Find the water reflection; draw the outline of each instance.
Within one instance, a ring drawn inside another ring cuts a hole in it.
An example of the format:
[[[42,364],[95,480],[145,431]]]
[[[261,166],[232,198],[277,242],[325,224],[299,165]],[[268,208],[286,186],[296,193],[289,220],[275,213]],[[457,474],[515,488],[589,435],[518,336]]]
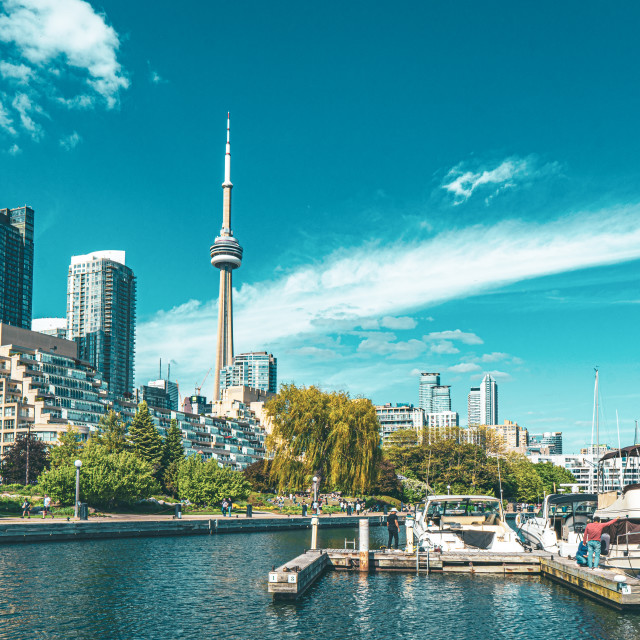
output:
[[[0,639],[98,638],[137,639],[223,637],[230,640],[295,638],[321,640],[352,638],[395,640],[414,638],[469,640],[477,638],[543,640],[590,638],[616,639],[637,637],[640,632],[640,616],[613,612],[536,576],[524,576],[377,574],[369,576],[343,572],[327,572],[298,603],[273,603],[266,590],[266,576],[271,567],[287,561],[309,544],[309,531],[273,533],[6,546],[2,548],[0,567]],[[354,530],[320,531],[320,543],[327,547],[343,547],[345,537],[353,540]],[[386,529],[372,528],[371,548],[386,543]]]

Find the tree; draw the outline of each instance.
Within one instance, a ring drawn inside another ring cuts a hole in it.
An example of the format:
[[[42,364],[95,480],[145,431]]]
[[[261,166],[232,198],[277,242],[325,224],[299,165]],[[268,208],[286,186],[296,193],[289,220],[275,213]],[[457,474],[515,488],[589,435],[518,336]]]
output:
[[[270,480],[271,464],[270,460],[265,459],[263,460],[259,460],[245,468],[242,472],[245,478],[249,483],[253,491],[263,493],[271,492],[273,485],[272,481]]]
[[[389,460],[384,458],[379,461],[377,471],[377,477],[375,482],[372,486],[370,490],[372,494],[380,496],[388,496],[398,498],[402,498],[403,490],[402,484],[397,475],[395,467]]]
[[[50,456],[51,467],[55,468],[69,464],[73,465],[74,461],[79,458],[83,448],[83,444],[78,430],[69,425],[66,431],[59,433],[56,445],[51,449]]]
[[[127,428],[126,423],[122,420],[120,415],[111,409],[107,415],[100,419],[98,431],[92,437],[97,443],[103,446],[108,453],[116,453],[127,450],[129,446],[127,440]]]
[[[153,476],[151,465],[129,452],[110,453],[104,445],[93,443],[85,447],[80,458],[82,462],[80,477],[80,497],[94,506],[111,507],[131,504],[139,500],[150,497],[159,488]],[[55,500],[65,504],[73,504],[75,500],[75,466],[69,462],[44,472],[39,479],[40,487]]]
[[[182,439],[182,433],[178,425],[177,420],[172,419],[163,446],[163,467],[166,468],[172,463],[179,463],[185,457]]]
[[[33,482],[48,465],[47,445],[32,434],[18,436],[13,444],[2,459],[2,475],[4,483],[8,484],[12,483],[27,484]],[[28,479],[26,470],[27,464],[27,448],[28,450],[28,462],[29,466]]]
[[[509,454],[505,460],[506,464],[502,467],[503,477],[505,481],[505,496],[519,502],[536,502],[543,497],[543,484],[536,470],[535,465],[523,455],[519,454]]]
[[[321,483],[333,488],[363,493],[375,480],[377,463],[380,457],[379,440],[379,425],[374,408],[370,401],[362,398],[351,399],[348,394],[341,392],[325,393],[315,386],[298,388],[293,384],[282,386],[279,394],[267,403],[266,411],[273,424],[272,432],[268,438],[267,445],[274,453],[271,469],[271,477],[279,489],[302,489],[310,485],[312,476],[318,475]]]
[[[231,470],[227,467],[220,467],[215,460],[203,461],[200,456],[190,456],[179,463],[177,476],[178,494],[181,499],[185,499],[196,505],[214,505],[220,503],[224,498],[239,499],[244,499],[248,497],[251,487],[241,472]]]
[[[146,402],[142,401],[139,405],[136,413],[131,423],[129,431],[129,436],[132,449],[136,456],[150,464],[155,476],[160,474],[163,454],[163,444],[162,439],[154,424]]]
[[[564,468],[553,464],[550,462],[539,462],[533,465],[542,482],[542,486],[545,493],[549,494],[558,492],[561,484],[566,484],[577,483],[576,479],[571,472]]]

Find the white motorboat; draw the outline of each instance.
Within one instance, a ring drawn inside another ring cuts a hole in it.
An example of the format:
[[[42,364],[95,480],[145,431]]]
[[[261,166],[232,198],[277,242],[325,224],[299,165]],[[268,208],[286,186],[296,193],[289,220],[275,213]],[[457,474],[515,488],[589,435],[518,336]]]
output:
[[[460,495],[433,495],[427,497],[425,508],[416,518],[415,530],[420,548],[438,550],[444,552],[466,550],[502,552],[521,552],[524,548],[516,533],[506,522],[499,498],[488,496]]]
[[[533,516],[520,512],[516,517],[516,523],[517,529],[527,543],[535,549],[539,549],[565,557],[575,556],[586,525],[591,521],[593,514],[597,507],[597,494],[564,493],[548,495],[544,500],[541,511]]]

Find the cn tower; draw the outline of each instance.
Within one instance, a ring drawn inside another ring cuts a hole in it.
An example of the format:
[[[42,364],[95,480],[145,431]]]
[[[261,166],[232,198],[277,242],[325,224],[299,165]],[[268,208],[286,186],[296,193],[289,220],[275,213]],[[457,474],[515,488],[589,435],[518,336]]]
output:
[[[217,347],[215,364],[214,389],[213,401],[220,399],[220,370],[226,366],[232,364],[234,351],[233,344],[232,274],[233,270],[241,266],[243,251],[238,242],[233,236],[231,228],[231,192],[233,186],[230,179],[230,119],[228,113],[227,126],[227,136],[225,162],[225,178],[222,185],[223,191],[223,218],[222,227],[219,235],[210,249],[211,264],[220,270],[220,279],[218,309]]]

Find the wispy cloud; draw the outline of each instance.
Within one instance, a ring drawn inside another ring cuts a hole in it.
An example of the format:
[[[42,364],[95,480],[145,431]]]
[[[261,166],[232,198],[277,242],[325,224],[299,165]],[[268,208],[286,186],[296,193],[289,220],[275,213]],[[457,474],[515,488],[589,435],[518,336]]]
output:
[[[20,154],[22,151],[20,147],[16,144],[15,143],[9,148],[8,153],[11,155],[15,155],[13,156]]]
[[[168,80],[167,80],[160,76],[160,75],[157,71],[151,70],[150,69],[149,77],[149,81],[153,84],[163,84],[168,82]]]
[[[312,265],[302,266],[268,281],[242,285],[234,294],[236,326],[235,335],[236,348],[241,351],[259,344],[266,348],[285,351],[292,338],[304,339],[306,346],[317,346],[318,337],[352,331],[363,324],[366,319],[403,316],[449,300],[473,296],[511,283],[541,276],[640,258],[640,204],[594,212],[582,212],[545,223],[513,221],[443,233],[420,242],[372,243],[333,252]],[[138,326],[138,369],[143,372],[147,362],[154,362],[159,352],[191,365],[196,373],[207,370],[215,351],[216,301],[193,301],[158,314]],[[394,347],[395,333],[384,337],[362,336],[358,352],[385,353],[390,357],[405,357],[426,352],[427,346],[422,340],[408,341]],[[428,333],[430,343],[457,340],[459,344],[482,345],[481,337],[458,329]],[[243,278],[241,269],[236,275],[236,283]],[[487,362],[496,361],[498,357],[489,355]]]
[[[470,362],[463,362],[452,366],[448,368],[448,371],[454,373],[468,373],[475,372],[481,370],[480,365]]]
[[[461,163],[449,171],[441,187],[454,196],[454,204],[461,204],[471,197],[476,190],[484,190],[489,199],[501,191],[512,188],[524,182],[533,180],[557,171],[559,167],[558,163],[549,163],[541,166],[535,156],[531,155],[525,158],[509,157],[493,168],[476,167],[470,170],[465,163]]]
[[[73,133],[60,139],[59,143],[61,147],[62,147],[66,150],[72,150],[80,143],[81,139],[80,135],[74,131]]]
[[[89,3],[83,0],[4,0],[0,13],[0,42],[5,44],[0,70],[5,95],[12,95],[11,104],[24,131],[33,138],[40,138],[43,130],[34,117],[46,115],[43,105],[44,101],[72,108],[94,106],[96,97],[109,109],[118,105],[120,91],[129,87],[129,81],[117,59],[120,42],[117,32],[107,23],[104,15],[97,13]],[[0,126],[10,133],[13,124],[0,116]]]

